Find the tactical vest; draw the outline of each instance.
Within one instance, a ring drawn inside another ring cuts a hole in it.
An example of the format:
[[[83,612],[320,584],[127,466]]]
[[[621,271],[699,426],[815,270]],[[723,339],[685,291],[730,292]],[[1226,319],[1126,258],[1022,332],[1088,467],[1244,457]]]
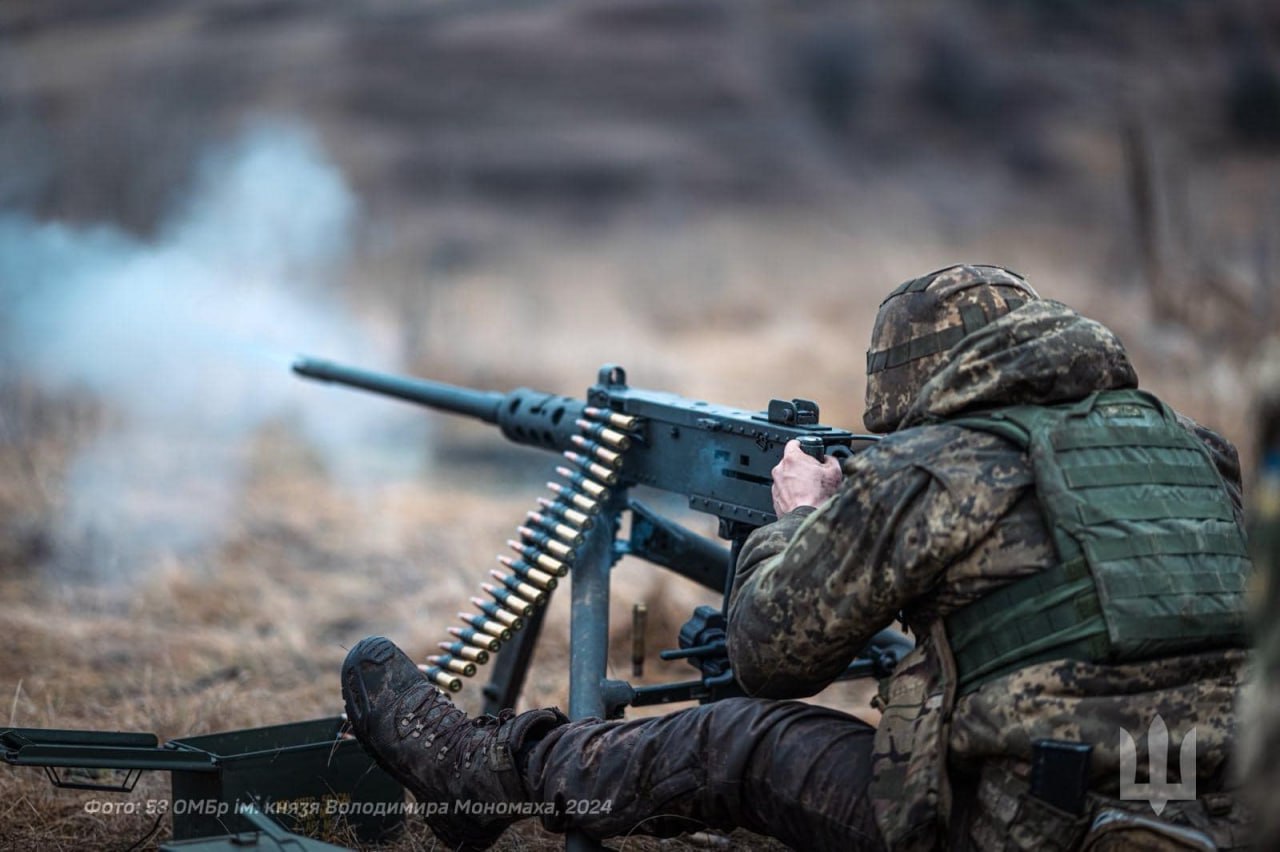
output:
[[[1039,502],[1059,560],[1052,568],[1000,588],[947,618],[948,637],[956,660],[960,692],[972,691],[984,682],[1030,664],[1057,659],[1118,663],[1247,645],[1243,598],[1250,562],[1228,490],[1206,447],[1154,396],[1135,390],[1098,392],[1081,401],[1061,405],[1010,407],[946,421],[951,424],[996,434],[1024,449],[1030,457]]]

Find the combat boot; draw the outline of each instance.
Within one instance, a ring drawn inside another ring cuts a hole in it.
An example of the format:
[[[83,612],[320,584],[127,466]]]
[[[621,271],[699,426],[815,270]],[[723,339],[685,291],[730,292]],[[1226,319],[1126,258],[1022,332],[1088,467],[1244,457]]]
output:
[[[506,709],[497,717],[486,715],[471,719],[421,673],[413,661],[388,639],[373,636],[360,641],[349,653],[342,669],[342,688],[351,731],[380,766],[414,794],[423,809],[427,823],[441,840],[454,849],[485,849],[493,843],[509,825],[535,812],[517,806],[530,801],[516,762],[520,749],[568,720],[557,710],[533,710],[517,715]]]

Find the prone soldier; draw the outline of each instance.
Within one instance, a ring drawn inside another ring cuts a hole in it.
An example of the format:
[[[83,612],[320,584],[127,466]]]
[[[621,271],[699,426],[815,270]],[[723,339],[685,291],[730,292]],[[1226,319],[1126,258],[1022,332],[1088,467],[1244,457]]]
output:
[[[424,802],[488,802],[499,807],[442,808],[427,820],[440,839],[456,848],[486,848],[533,803],[548,807],[544,825],[601,838],[631,833],[668,836],[703,828],[747,828],[804,849],[1233,847],[1244,845],[1245,819],[1225,779],[1234,733],[1234,699],[1244,659],[1243,593],[1247,570],[1237,456],[1230,444],[1142,392],[1120,341],[1103,326],[1037,294],[1023,278],[996,266],[956,266],[904,283],[880,305],[868,355],[866,426],[887,436],[843,464],[816,461],[791,444],[773,475],[777,521],[752,533],[742,550],[728,613],[729,657],[747,695],[648,719],[571,722],[556,708],[467,718],[386,638],[366,638],[352,649],[342,669],[342,686],[352,731],[377,761]],[[917,636],[917,647],[882,686],[878,728],[833,709],[797,702],[829,685],[875,632],[900,618]],[[1156,776],[1171,754],[1185,770],[1176,789]],[[566,802],[608,802],[608,807],[569,810]]]

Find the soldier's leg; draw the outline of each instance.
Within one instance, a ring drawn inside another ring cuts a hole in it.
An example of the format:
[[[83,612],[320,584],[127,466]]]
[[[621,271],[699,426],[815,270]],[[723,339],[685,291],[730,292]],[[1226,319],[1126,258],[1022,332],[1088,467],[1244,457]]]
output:
[[[873,728],[841,712],[794,702],[732,699],[659,717],[622,722],[569,721],[555,709],[469,718],[419,672],[415,664],[389,640],[370,636],[351,649],[342,669],[342,686],[351,730],[382,768],[415,793],[433,830],[452,848],[485,849],[520,815],[538,812],[519,805],[556,802],[559,816],[548,821],[554,829],[576,828],[597,837],[642,833],[668,835],[710,827],[729,829],[740,826],[770,835],[801,849],[874,849],[880,847],[867,797]]]
[[[800,703],[741,698],[725,700],[659,717],[619,722],[582,721],[558,726],[527,747],[521,757],[525,783],[534,801],[556,802],[558,816],[545,822],[555,830],[577,829],[599,838],[637,833],[665,836],[707,828],[728,829],[742,827],[777,838],[798,849],[877,849],[881,847],[867,793],[874,728],[842,712]]]

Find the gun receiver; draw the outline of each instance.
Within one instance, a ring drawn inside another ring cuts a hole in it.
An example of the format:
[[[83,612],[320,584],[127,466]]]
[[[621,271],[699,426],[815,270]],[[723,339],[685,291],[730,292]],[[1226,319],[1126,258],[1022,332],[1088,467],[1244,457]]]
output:
[[[625,450],[625,463],[615,472],[595,477],[618,489],[642,485],[686,496],[691,509],[720,517],[722,537],[736,539],[773,520],[771,471],[788,440],[799,439],[810,454],[843,457],[875,440],[874,436],[856,434],[818,423],[818,405],[808,400],[772,400],[765,411],[755,412],[689,399],[670,393],[628,387],[623,368],[605,364],[584,400],[522,388],[506,393],[475,390],[432,381],[382,374],[304,357],[293,365],[294,372],[309,378],[351,386],[498,425],[509,440],[550,450],[580,452],[592,462],[612,462]],[[591,437],[583,435],[582,421],[589,416],[598,422]],[[609,427],[610,418],[629,426],[626,435]]]

